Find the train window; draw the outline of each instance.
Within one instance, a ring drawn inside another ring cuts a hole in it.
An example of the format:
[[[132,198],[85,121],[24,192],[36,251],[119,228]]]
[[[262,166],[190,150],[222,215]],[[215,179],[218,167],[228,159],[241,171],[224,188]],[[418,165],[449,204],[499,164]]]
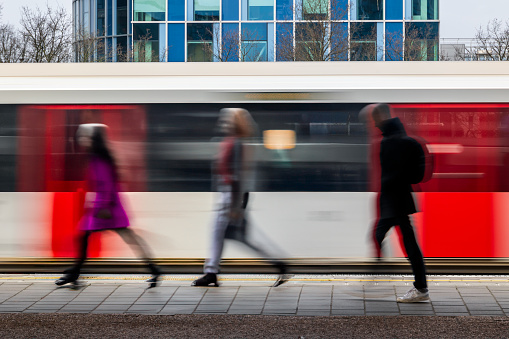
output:
[[[11,192],[16,190],[16,172],[17,146],[18,140],[17,135],[18,133],[16,117],[16,106],[10,105],[1,105],[0,108],[0,192]]]
[[[356,117],[363,105],[311,104],[283,104],[244,104],[239,106],[250,111],[258,126],[259,134],[247,143],[254,148],[257,160],[256,191],[362,191],[367,189],[367,145],[366,128]],[[171,105],[150,105],[148,111],[147,158],[147,175],[149,190],[158,191],[211,191],[211,162],[216,155],[219,139],[215,127],[219,110],[229,106],[217,104],[175,104]],[[264,147],[263,131],[284,130],[295,136],[295,146],[287,149],[268,149]]]

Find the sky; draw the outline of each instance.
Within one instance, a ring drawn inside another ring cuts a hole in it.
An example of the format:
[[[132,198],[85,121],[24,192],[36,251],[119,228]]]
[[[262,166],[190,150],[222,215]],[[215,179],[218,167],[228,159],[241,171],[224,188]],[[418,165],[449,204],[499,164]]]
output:
[[[477,29],[481,26],[485,26],[488,21],[494,18],[498,18],[505,21],[509,19],[509,0],[440,0],[440,38],[473,38]],[[20,17],[20,11],[22,6],[43,6],[47,2],[51,7],[60,5],[64,7],[71,13],[72,0],[0,0],[4,8],[2,21],[6,21],[12,24],[18,24]]]

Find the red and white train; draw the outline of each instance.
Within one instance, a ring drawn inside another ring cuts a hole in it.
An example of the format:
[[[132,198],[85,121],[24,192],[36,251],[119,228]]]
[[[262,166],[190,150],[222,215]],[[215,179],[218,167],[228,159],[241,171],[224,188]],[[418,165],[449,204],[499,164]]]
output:
[[[146,237],[157,258],[180,259],[206,258],[214,193],[210,189],[210,162],[215,154],[214,124],[222,107],[243,107],[250,110],[260,129],[259,137],[250,141],[257,158],[257,174],[250,205],[253,237],[263,233],[269,248],[282,249],[280,256],[304,262],[324,263],[329,260],[368,260],[372,254],[370,232],[375,216],[377,177],[370,156],[370,145],[379,138],[375,131],[358,120],[358,112],[368,103],[385,102],[393,105],[394,113],[402,119],[410,133],[425,138],[436,161],[433,179],[421,185],[415,194],[421,212],[414,215],[415,225],[425,258],[509,258],[509,64],[501,62],[345,62],[295,63],[245,63],[25,64],[0,64],[0,243],[0,258],[69,258],[75,254],[74,238],[83,203],[83,169],[87,161],[75,144],[74,133],[80,123],[99,122],[108,124],[125,186],[124,197],[128,205],[133,225]],[[134,254],[113,235],[104,234],[94,239],[93,256],[103,258],[131,258]],[[226,248],[225,258],[249,258],[254,254],[233,243]],[[289,130],[296,140],[281,140],[274,144],[267,140],[271,131]],[[390,236],[387,256],[403,257],[396,236]]]

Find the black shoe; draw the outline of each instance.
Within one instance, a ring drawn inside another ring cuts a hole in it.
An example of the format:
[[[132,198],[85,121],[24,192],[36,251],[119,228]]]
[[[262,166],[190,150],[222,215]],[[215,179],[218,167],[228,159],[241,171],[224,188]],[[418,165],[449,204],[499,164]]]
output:
[[[77,284],[78,286],[77,280],[79,276],[80,275],[75,274],[67,273],[69,274],[65,274],[61,277],[55,281],[55,283],[57,286],[61,286],[66,284],[71,283],[76,286]]]
[[[160,274],[153,274],[151,278],[146,280],[147,283],[149,283],[149,285],[148,289],[153,288],[158,286],[160,282]]]
[[[151,278],[146,280],[147,283],[149,283],[149,289],[152,288],[157,287],[160,281],[161,272],[159,268],[153,264],[151,263],[149,263],[149,268],[152,274],[152,276]]]
[[[193,280],[192,286],[208,286],[212,284],[212,286],[217,287],[220,285],[217,282],[217,275],[214,273],[207,273],[202,277],[194,281]]]
[[[292,276],[292,275],[285,273],[287,272],[287,268],[285,264],[283,263],[279,263],[275,265],[279,270],[279,276],[275,283],[274,283],[273,287],[277,287],[289,281]]]

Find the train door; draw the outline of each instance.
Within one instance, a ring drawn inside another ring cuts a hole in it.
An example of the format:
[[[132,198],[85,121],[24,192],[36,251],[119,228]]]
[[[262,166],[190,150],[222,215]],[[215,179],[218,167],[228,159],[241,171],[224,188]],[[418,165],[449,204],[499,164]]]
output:
[[[73,257],[77,254],[75,241],[78,230],[78,224],[83,212],[85,193],[85,177],[87,156],[76,143],[75,134],[79,125],[83,123],[102,123],[108,125],[111,146],[115,155],[124,191],[145,191],[145,173],[144,144],[146,132],[145,108],[139,106],[107,105],[35,105],[19,107],[18,116],[19,129],[18,166],[18,192],[51,192],[50,230],[51,252],[54,257]],[[89,251],[92,257],[101,256],[100,237],[94,237]]]
[[[424,138],[428,143],[428,150],[435,155],[435,165],[433,177],[430,181],[415,186],[418,207],[422,212],[413,216],[424,257],[491,257],[500,256],[501,245],[497,241],[497,233],[500,229],[495,205],[499,195],[493,193],[503,191],[507,176],[500,174],[504,172],[503,155],[504,146],[503,127],[503,117],[509,113],[509,105],[502,104],[392,104],[394,115],[402,120],[408,134]],[[372,161],[371,181],[376,183],[380,181],[379,160],[373,154]],[[378,148],[381,134],[372,130],[371,137],[374,154]],[[375,192],[378,187],[373,185]]]

